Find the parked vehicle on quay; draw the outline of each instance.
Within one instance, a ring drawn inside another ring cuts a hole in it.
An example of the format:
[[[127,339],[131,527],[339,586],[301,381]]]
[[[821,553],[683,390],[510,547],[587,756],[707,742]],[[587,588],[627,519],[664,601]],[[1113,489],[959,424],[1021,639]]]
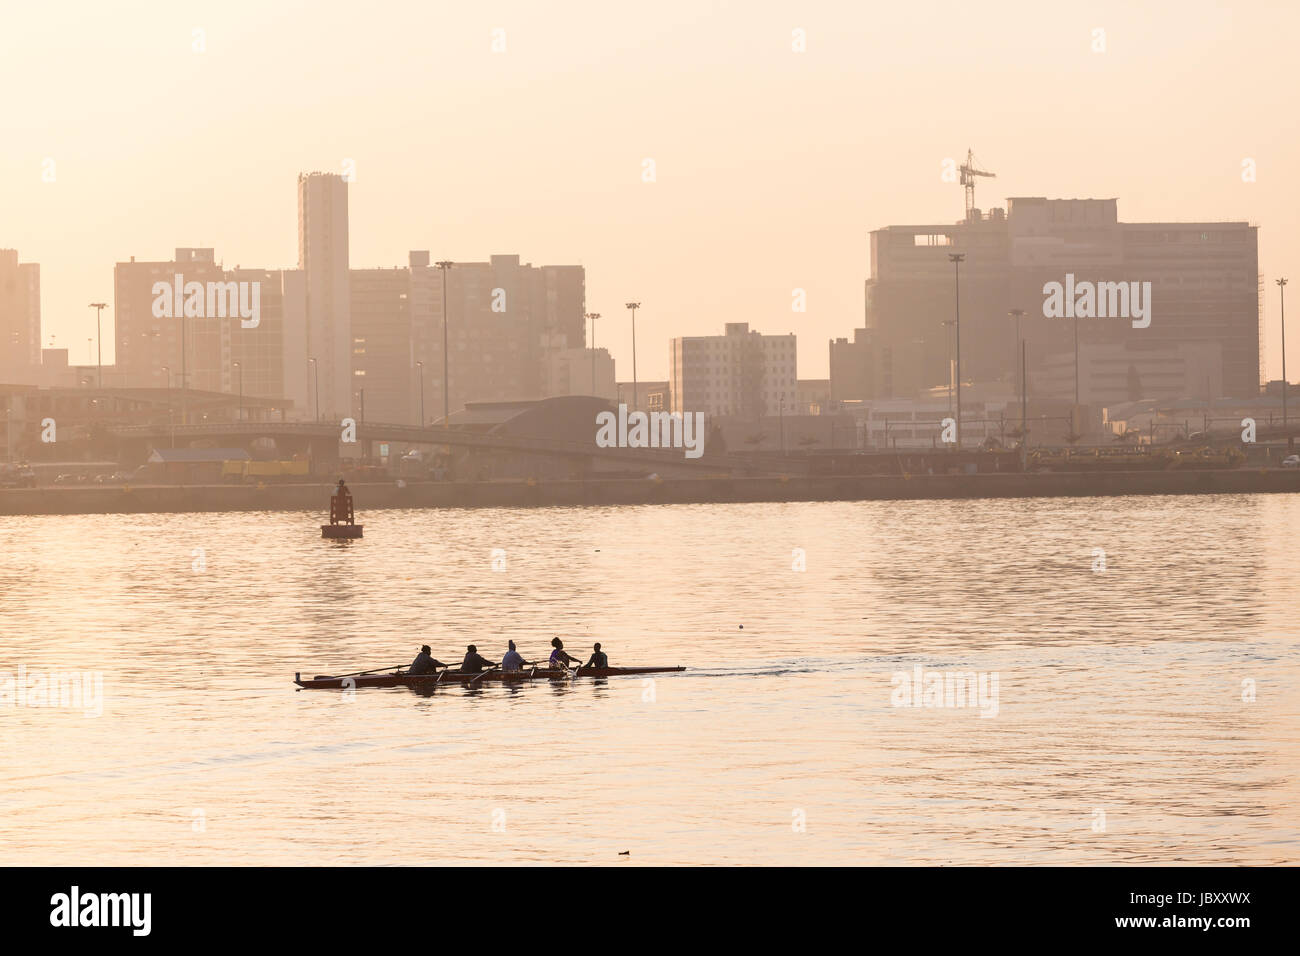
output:
[[[0,487],[7,488],[29,488],[36,487],[36,472],[25,464],[0,468]]]

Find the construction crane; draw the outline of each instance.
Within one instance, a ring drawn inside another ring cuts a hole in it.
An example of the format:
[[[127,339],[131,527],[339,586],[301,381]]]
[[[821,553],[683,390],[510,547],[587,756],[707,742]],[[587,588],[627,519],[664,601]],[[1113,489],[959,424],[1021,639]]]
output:
[[[965,217],[967,221],[971,220],[975,209],[974,200],[975,177],[984,177],[995,178],[997,174],[980,169],[976,166],[972,150],[968,149],[967,161],[960,167],[960,182],[965,190]]]

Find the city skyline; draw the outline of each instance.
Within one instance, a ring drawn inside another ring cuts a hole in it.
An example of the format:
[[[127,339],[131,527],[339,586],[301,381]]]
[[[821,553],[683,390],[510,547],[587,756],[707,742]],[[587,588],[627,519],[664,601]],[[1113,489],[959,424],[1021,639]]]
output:
[[[0,716],[6,721],[0,840],[15,877],[8,929],[91,939],[192,936],[199,914],[235,941],[428,938],[407,902],[432,872],[497,873],[857,868],[886,878],[886,919],[1000,926],[1011,940],[1083,935],[1244,940],[1280,924],[1273,874],[1299,862],[1300,688],[1300,380],[1294,319],[1287,356],[1284,294],[1300,287],[1300,126],[1294,119],[1300,5],[1268,0],[862,3],[845,0],[500,0],[488,5],[435,0],[221,0],[217,3],[67,1],[7,9],[0,35],[0,427]]]
[[[605,314],[597,339],[624,368],[631,364],[631,328],[619,304],[639,298],[640,375],[667,379],[669,339],[710,334],[732,320],[769,333],[795,332],[811,345],[852,334],[861,321],[870,231],[900,222],[956,222],[962,215],[961,187],[943,180],[943,162],[971,147],[997,178],[979,182],[976,204],[988,209],[1015,195],[1119,197],[1125,221],[1242,220],[1259,225],[1266,379],[1279,378],[1277,278],[1300,254],[1286,228],[1300,196],[1287,171],[1300,159],[1300,134],[1271,117],[1285,114],[1286,87],[1273,81],[1298,15],[1259,6],[1235,13],[1204,5],[1133,10],[1102,4],[1085,19],[1021,5],[1024,16],[975,24],[943,15],[921,25],[904,11],[838,12],[833,18],[772,3],[747,10],[745,19],[671,4],[655,8],[651,22],[586,4],[546,15],[508,4],[487,17],[463,11],[414,11],[411,30],[396,35],[378,18],[351,17],[345,31],[324,16],[304,27],[316,57],[267,45],[278,30],[254,28],[253,5],[235,3],[208,18],[163,9],[125,25],[95,9],[56,27],[70,65],[14,102],[11,121],[24,149],[0,159],[9,208],[0,245],[41,266],[43,340],[79,353],[96,322],[88,303],[110,298],[113,263],[181,247],[216,247],[228,265],[291,269],[297,245],[286,184],[301,170],[343,171],[350,161],[351,263],[363,269],[399,265],[410,248],[430,248],[436,257],[483,260],[496,250],[527,250],[531,261],[581,263],[588,273],[587,308]],[[39,40],[4,52],[11,71],[47,74],[38,57],[54,21],[41,11],[22,10],[16,31]],[[386,68],[361,76],[324,68],[355,54],[386,44]],[[166,137],[113,122],[123,108],[171,119]],[[86,83],[106,35],[125,57]],[[806,346],[801,377],[827,376],[825,350]],[[927,64],[927,80],[896,96],[892,82],[910,75],[909,58]],[[232,76],[224,66],[247,59],[277,64],[257,77]],[[566,105],[541,117],[511,92],[526,85],[537,100]],[[481,89],[481,98],[427,95],[450,82]],[[112,309],[104,311],[104,362],[114,361]],[[456,134],[408,132],[411,117]],[[794,289],[806,291],[807,313],[791,311]],[[792,50],[793,30],[807,34],[804,53]],[[654,160],[655,182],[643,182],[645,159]],[[1034,89],[1019,83],[1019,69],[1033,71]],[[1245,161],[1254,162],[1255,182],[1243,180]],[[547,66],[558,57],[571,66],[559,74]],[[1204,54],[1223,69],[1197,69]],[[293,14],[271,11],[276,26]]]

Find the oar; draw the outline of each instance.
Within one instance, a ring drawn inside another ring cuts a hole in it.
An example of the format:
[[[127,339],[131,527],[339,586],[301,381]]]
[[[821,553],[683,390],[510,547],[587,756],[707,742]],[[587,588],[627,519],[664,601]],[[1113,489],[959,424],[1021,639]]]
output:
[[[399,670],[404,665],[394,665],[396,666],[385,667],[364,671],[341,675],[334,675],[335,678],[366,675],[388,671]]]
[[[469,686],[473,686],[475,684],[488,674],[500,667],[500,665],[496,665],[483,671],[469,682]]]

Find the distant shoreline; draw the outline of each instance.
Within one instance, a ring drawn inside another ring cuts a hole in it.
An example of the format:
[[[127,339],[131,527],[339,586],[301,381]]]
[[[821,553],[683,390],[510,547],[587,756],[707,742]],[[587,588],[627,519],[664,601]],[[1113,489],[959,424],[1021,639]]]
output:
[[[352,484],[358,515],[374,510],[414,508],[533,507],[803,501],[952,499],[1116,496],[1140,494],[1300,493],[1300,469],[1250,469],[949,475],[663,479],[610,479],[581,481],[409,483],[400,488],[395,481]],[[331,483],[232,485],[165,485],[69,487],[0,490],[0,515],[43,515],[268,511],[308,511],[327,519]]]

